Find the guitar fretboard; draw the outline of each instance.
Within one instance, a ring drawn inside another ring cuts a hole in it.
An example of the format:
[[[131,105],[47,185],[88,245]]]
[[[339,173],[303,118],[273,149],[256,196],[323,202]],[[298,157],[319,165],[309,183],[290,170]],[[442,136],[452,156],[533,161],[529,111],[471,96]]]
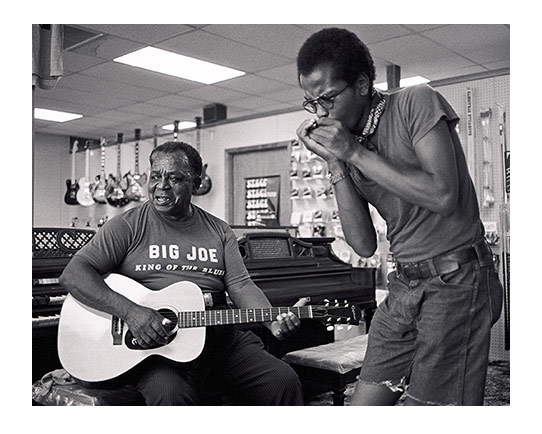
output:
[[[273,307],[269,308],[237,309],[198,311],[184,311],[179,313],[178,318],[178,322],[179,328],[187,328],[208,326],[221,325],[265,322],[274,321],[279,314],[292,312],[301,319],[313,317],[312,312],[312,306],[308,306],[294,307]]]

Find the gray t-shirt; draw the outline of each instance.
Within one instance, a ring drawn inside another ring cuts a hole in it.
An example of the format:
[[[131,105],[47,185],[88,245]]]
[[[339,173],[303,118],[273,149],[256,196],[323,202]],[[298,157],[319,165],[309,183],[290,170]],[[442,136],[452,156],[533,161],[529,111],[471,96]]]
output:
[[[244,284],[250,278],[239,251],[237,240],[228,224],[198,207],[193,205],[194,213],[189,220],[182,222],[173,222],[163,217],[151,206],[150,201],[126,211],[108,221],[88,244],[75,254],[87,260],[101,273],[115,272],[131,278],[152,290],[159,290],[179,281],[190,281],[197,284],[202,290],[212,292],[222,292],[234,285]]]
[[[387,224],[387,237],[390,242],[390,248],[398,262],[418,262],[475,242],[483,235],[483,227],[480,220],[477,198],[473,184],[469,174],[464,153],[455,128],[459,118],[453,109],[443,96],[428,85],[420,85],[403,89],[389,95],[384,112],[380,120],[376,136],[369,138],[369,149],[373,149],[397,168],[421,168],[414,150],[417,142],[422,138],[442,119],[446,120],[452,137],[459,180],[458,204],[454,213],[446,217],[422,207],[409,203],[364,177],[356,167],[348,165],[348,170],[358,193],[376,208]]]

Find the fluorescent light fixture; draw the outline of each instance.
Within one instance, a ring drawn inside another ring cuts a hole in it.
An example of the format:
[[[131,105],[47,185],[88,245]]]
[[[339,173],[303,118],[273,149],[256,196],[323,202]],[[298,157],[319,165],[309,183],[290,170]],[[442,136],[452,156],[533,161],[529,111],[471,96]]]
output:
[[[424,78],[426,77],[419,76],[415,76],[413,77],[405,78],[400,80],[400,87],[407,87],[419,84],[427,83],[431,80]]]
[[[245,75],[245,72],[204,61],[153,47],[146,47],[141,49],[114,59],[114,61],[149,70],[206,84],[211,84],[240,76]]]
[[[78,119],[83,117],[82,115],[78,114],[63,112],[53,110],[38,108],[34,108],[34,118],[37,119],[50,121],[57,122],[66,122],[71,120]]]
[[[414,77],[405,78],[400,80],[400,87],[403,88],[415,85],[425,83],[429,83],[427,82],[431,81],[421,76],[412,76]],[[380,83],[374,84],[374,87],[379,90],[385,91],[389,88],[387,82],[382,82]]]
[[[191,121],[181,121],[178,126],[178,130],[183,130],[187,129],[194,128],[196,127],[196,123]],[[161,127],[161,128],[167,130],[172,131],[174,130],[174,126],[173,124],[169,124]]]

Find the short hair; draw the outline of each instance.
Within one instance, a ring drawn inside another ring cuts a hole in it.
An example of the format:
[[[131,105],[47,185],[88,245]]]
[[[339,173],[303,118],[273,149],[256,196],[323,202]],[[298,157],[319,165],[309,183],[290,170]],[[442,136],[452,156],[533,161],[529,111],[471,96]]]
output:
[[[203,163],[199,152],[193,147],[187,143],[180,141],[169,141],[160,145],[153,149],[149,157],[150,164],[152,165],[156,154],[160,153],[171,154],[183,153],[186,157],[191,171],[194,176],[201,176]]]
[[[343,80],[349,85],[353,85],[361,73],[365,73],[370,80],[371,88],[376,76],[374,61],[366,45],[352,32],[346,29],[332,27],[320,30],[309,37],[302,46],[299,51],[297,58],[298,82],[302,75],[307,76],[320,66],[326,64],[330,65],[334,74],[333,78],[337,80]]]

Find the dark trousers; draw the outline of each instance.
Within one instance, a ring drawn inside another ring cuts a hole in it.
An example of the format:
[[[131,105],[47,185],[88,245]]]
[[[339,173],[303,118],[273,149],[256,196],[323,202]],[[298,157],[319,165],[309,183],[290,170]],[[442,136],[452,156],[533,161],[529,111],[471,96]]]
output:
[[[243,332],[232,329],[225,332],[209,328],[206,348],[200,357],[193,362],[182,364],[172,362],[160,357],[151,357],[138,366],[131,375],[131,382],[144,397],[147,405],[200,405],[202,393],[209,389],[222,391],[231,397],[235,405],[303,405],[303,396],[300,382],[296,374],[288,364],[268,353],[265,349],[260,339],[251,332]]]

